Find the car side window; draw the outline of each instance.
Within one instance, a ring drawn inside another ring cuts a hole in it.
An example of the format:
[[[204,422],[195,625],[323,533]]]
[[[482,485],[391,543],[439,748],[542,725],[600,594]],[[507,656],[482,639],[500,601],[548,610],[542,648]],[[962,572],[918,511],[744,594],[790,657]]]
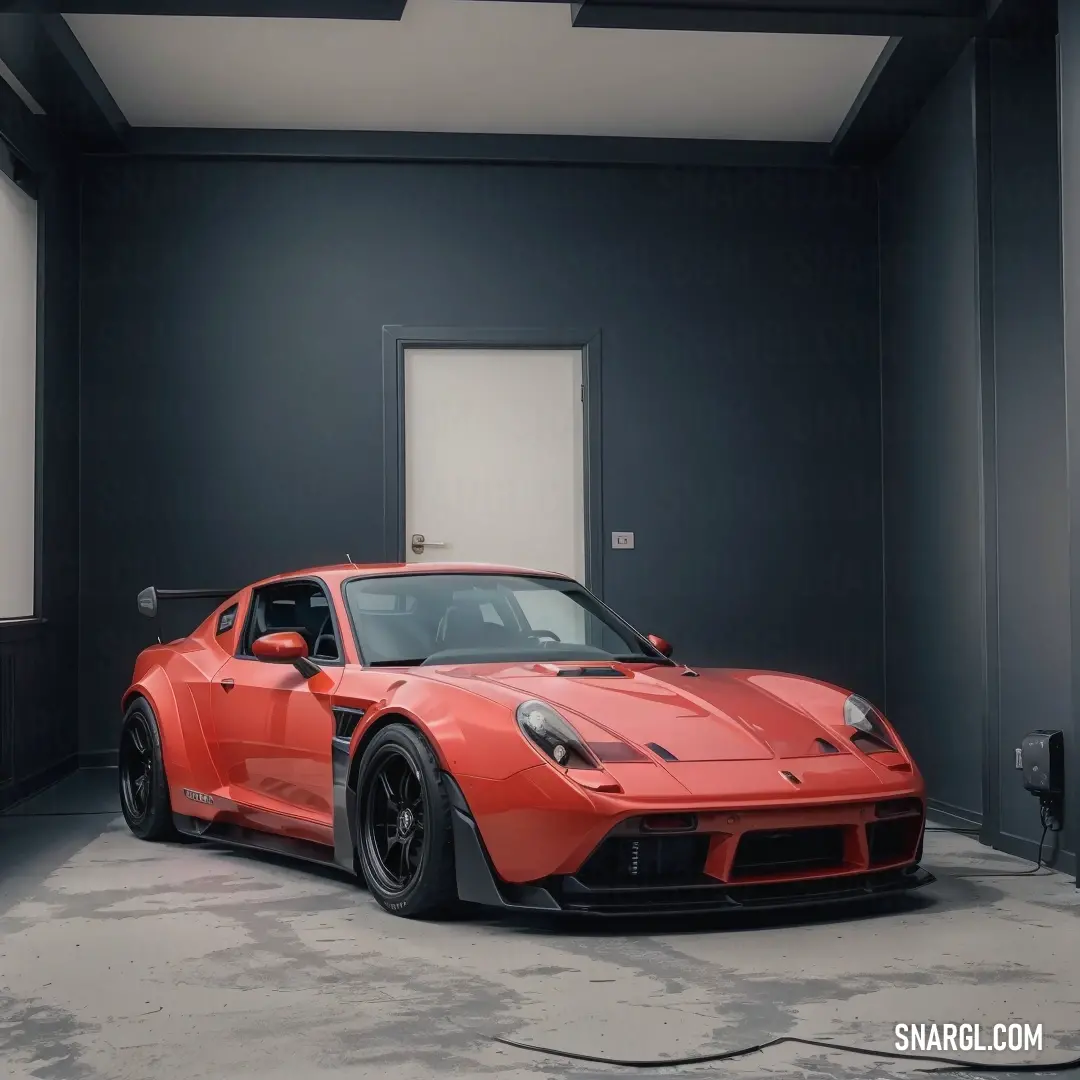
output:
[[[220,635],[231,630],[235,622],[238,608],[238,605],[234,604],[220,614],[216,629],[216,635]]]
[[[298,633],[307,643],[309,657],[317,661],[330,662],[340,661],[343,655],[329,598],[319,583],[306,580],[273,583],[254,591],[239,655],[252,656],[252,645],[258,638],[270,633],[291,632]]]

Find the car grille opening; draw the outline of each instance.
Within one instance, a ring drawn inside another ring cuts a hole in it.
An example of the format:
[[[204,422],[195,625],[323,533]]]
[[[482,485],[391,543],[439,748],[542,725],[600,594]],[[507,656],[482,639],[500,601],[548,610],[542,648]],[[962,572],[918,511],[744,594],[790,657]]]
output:
[[[697,816],[693,814],[654,814],[640,818],[640,827],[643,832],[651,833],[692,832],[697,828]]]
[[[889,863],[914,860],[921,833],[921,819],[917,817],[908,817],[872,822],[867,827],[867,837],[871,867]]]
[[[760,877],[772,875],[819,871],[843,867],[844,858],[844,829],[840,826],[809,827],[772,831],[753,831],[745,833],[740,839],[732,865],[731,879]]]
[[[584,885],[591,888],[669,886],[701,882],[709,845],[708,835],[685,835],[626,837],[610,837],[601,843],[575,876]]]
[[[887,818],[915,814],[922,815],[922,803],[917,797],[909,797],[878,802],[875,807],[875,813],[878,818]]]

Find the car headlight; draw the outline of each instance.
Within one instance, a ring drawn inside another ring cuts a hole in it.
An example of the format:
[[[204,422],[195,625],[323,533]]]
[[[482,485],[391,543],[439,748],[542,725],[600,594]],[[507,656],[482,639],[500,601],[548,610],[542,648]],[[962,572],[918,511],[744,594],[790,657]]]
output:
[[[857,695],[850,695],[844,703],[844,721],[846,725],[855,729],[859,734],[853,736],[853,741],[862,744],[862,748],[869,752],[895,751],[896,748],[879,712],[869,701]]]
[[[593,755],[588,751],[579,735],[565,719],[548,704],[534,699],[523,703],[516,709],[516,719],[524,735],[553,762],[563,768],[594,769],[599,767]]]

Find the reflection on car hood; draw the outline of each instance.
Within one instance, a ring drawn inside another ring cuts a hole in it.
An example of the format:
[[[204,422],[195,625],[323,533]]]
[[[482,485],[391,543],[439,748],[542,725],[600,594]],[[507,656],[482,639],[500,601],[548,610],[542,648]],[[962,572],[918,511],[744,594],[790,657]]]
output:
[[[809,679],[769,672],[734,670],[702,670],[697,678],[688,676],[682,667],[652,666],[644,669],[615,664],[622,677],[598,677],[558,672],[576,665],[490,664],[443,671],[443,676],[476,680],[547,701],[563,712],[572,723],[576,714],[639,746],[657,744],[678,761],[727,761],[814,757],[823,752],[816,740],[824,740],[842,753],[852,752],[841,728],[845,691]]]

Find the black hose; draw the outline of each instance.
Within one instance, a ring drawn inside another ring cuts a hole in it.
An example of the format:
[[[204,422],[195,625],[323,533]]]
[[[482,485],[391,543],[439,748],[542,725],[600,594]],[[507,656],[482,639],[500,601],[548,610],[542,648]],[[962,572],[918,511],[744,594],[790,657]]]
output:
[[[783,1036],[732,1050],[677,1058],[645,1059],[621,1059],[539,1046],[491,1035],[491,1040],[506,1046],[565,1059],[639,1070],[647,1070],[713,1063],[735,1059],[785,1044],[793,1044],[883,1059],[915,1061],[935,1064],[942,1068],[920,1071],[976,1071],[985,1073],[1058,1072],[1080,1068],[1080,1056],[1057,1062],[995,1064],[940,1056],[893,1052],[792,1036]]]

